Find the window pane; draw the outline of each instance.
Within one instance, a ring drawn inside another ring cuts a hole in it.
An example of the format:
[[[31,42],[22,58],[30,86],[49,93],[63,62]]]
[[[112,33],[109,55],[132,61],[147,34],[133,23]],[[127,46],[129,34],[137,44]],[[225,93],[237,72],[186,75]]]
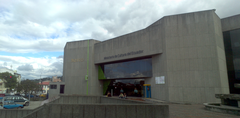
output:
[[[118,63],[108,64],[104,65],[104,73],[106,78],[109,79],[126,78],[131,78],[148,77],[152,77],[152,62],[151,57],[150,59],[146,59],[138,60],[131,61]]]

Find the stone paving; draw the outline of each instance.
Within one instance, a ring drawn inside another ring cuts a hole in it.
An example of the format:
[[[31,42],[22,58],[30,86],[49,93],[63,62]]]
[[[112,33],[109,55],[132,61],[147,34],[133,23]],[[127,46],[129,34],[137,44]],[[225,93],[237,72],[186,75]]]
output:
[[[205,109],[204,105],[200,104],[187,105],[179,104],[168,104],[169,106],[170,118],[240,118],[240,116],[229,114],[216,112],[205,110]]]
[[[166,103],[166,102],[154,99],[147,99],[143,98],[146,102],[152,102],[160,104],[165,104],[169,105],[169,108],[170,118],[240,118],[240,116],[224,113],[217,112],[206,110],[204,105],[202,104],[186,104],[170,103]],[[138,98],[137,100],[140,99],[142,98]],[[134,98],[131,99],[134,100]]]

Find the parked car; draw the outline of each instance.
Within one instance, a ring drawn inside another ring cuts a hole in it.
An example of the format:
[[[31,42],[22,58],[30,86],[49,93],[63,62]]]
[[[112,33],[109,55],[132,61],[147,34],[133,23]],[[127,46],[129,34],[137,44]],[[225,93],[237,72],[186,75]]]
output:
[[[19,94],[24,97],[25,96],[24,92],[23,94]]]
[[[46,94],[41,94],[40,97],[46,97]]]
[[[34,96],[39,97],[40,97],[41,93],[38,93]]]
[[[17,104],[21,104],[25,106],[29,106],[29,100],[23,97],[19,96],[5,96],[4,101],[13,101],[17,103]]]
[[[25,97],[21,94],[18,93],[13,96],[20,96]]]
[[[0,97],[0,106],[2,105],[3,97]],[[1,109],[2,108],[0,108],[0,109]]]
[[[30,98],[33,98],[35,96],[31,94],[30,93]],[[29,94],[27,94],[26,97],[29,97]]]
[[[13,101],[4,101],[4,105],[3,108],[6,109],[11,109],[18,108],[16,109],[24,108],[24,106],[20,104],[17,104]]]

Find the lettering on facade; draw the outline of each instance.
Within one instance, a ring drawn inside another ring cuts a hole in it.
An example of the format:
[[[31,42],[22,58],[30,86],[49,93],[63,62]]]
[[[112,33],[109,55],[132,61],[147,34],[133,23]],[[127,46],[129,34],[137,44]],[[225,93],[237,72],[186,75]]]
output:
[[[122,57],[134,55],[143,53],[143,50],[138,50],[140,51],[133,51],[126,53],[116,55],[104,57],[104,60],[109,59],[119,58]]]
[[[82,58],[80,59],[71,59],[71,62],[83,62],[85,60]]]

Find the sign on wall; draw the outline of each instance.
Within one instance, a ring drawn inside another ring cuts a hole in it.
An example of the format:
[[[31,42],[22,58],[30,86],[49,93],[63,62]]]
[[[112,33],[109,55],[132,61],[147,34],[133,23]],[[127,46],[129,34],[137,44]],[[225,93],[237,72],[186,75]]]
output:
[[[83,58],[80,58],[76,59],[71,59],[71,62],[83,62],[85,60]]]
[[[156,84],[165,84],[165,76],[161,76],[159,77],[155,77]]]
[[[127,56],[139,54],[143,53],[143,50],[138,50],[140,51],[133,51],[126,53],[115,55],[104,57],[104,60],[109,59],[118,58]]]

